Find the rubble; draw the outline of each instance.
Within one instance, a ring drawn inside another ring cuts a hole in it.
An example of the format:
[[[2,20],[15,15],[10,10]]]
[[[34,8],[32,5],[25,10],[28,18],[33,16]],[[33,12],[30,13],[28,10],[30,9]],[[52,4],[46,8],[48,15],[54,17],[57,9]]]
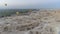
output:
[[[19,34],[20,33],[20,34],[23,34],[21,32],[23,32],[24,34],[59,34],[60,31],[59,27],[60,28],[59,26],[60,25],[60,15],[59,14],[60,14],[60,12],[55,10],[56,11],[52,10],[50,11],[50,10],[40,10],[40,11],[33,12],[30,15],[23,15],[23,16],[10,16],[10,17],[4,17],[4,18],[0,18],[0,32],[1,32],[1,34],[5,33],[8,34],[8,33],[10,34],[10,33],[13,34],[14,31],[14,34],[15,34],[15,32],[18,32],[18,33],[16,33],[16,34]],[[9,33],[9,32],[11,32]]]

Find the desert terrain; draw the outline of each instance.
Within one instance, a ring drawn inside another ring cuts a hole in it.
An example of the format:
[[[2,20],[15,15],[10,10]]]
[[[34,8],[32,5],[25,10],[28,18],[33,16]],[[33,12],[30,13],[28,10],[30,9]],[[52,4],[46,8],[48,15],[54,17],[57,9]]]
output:
[[[42,10],[36,11],[32,11],[31,14],[27,15],[22,15],[16,16],[18,15],[13,16],[0,18],[0,34],[60,34],[60,10],[59,9],[57,10]]]

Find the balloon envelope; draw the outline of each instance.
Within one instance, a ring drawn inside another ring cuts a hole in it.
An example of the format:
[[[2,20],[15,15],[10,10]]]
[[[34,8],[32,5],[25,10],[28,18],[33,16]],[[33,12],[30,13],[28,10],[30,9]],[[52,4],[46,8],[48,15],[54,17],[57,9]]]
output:
[[[4,5],[7,6],[7,4]]]

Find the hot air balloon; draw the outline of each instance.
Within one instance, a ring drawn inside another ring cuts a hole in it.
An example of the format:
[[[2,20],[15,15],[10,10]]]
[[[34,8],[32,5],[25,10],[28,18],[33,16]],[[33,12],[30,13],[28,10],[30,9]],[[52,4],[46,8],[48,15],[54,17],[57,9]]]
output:
[[[7,6],[7,4],[4,5]]]

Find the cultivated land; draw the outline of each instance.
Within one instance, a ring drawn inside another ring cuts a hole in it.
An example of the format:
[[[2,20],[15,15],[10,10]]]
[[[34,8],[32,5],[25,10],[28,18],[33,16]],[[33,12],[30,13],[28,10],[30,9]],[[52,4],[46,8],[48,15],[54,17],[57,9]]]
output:
[[[41,10],[39,11],[34,11],[30,13],[32,14],[28,15],[24,15],[16,16],[18,15],[8,17],[0,18],[0,34],[60,34],[60,10]]]

